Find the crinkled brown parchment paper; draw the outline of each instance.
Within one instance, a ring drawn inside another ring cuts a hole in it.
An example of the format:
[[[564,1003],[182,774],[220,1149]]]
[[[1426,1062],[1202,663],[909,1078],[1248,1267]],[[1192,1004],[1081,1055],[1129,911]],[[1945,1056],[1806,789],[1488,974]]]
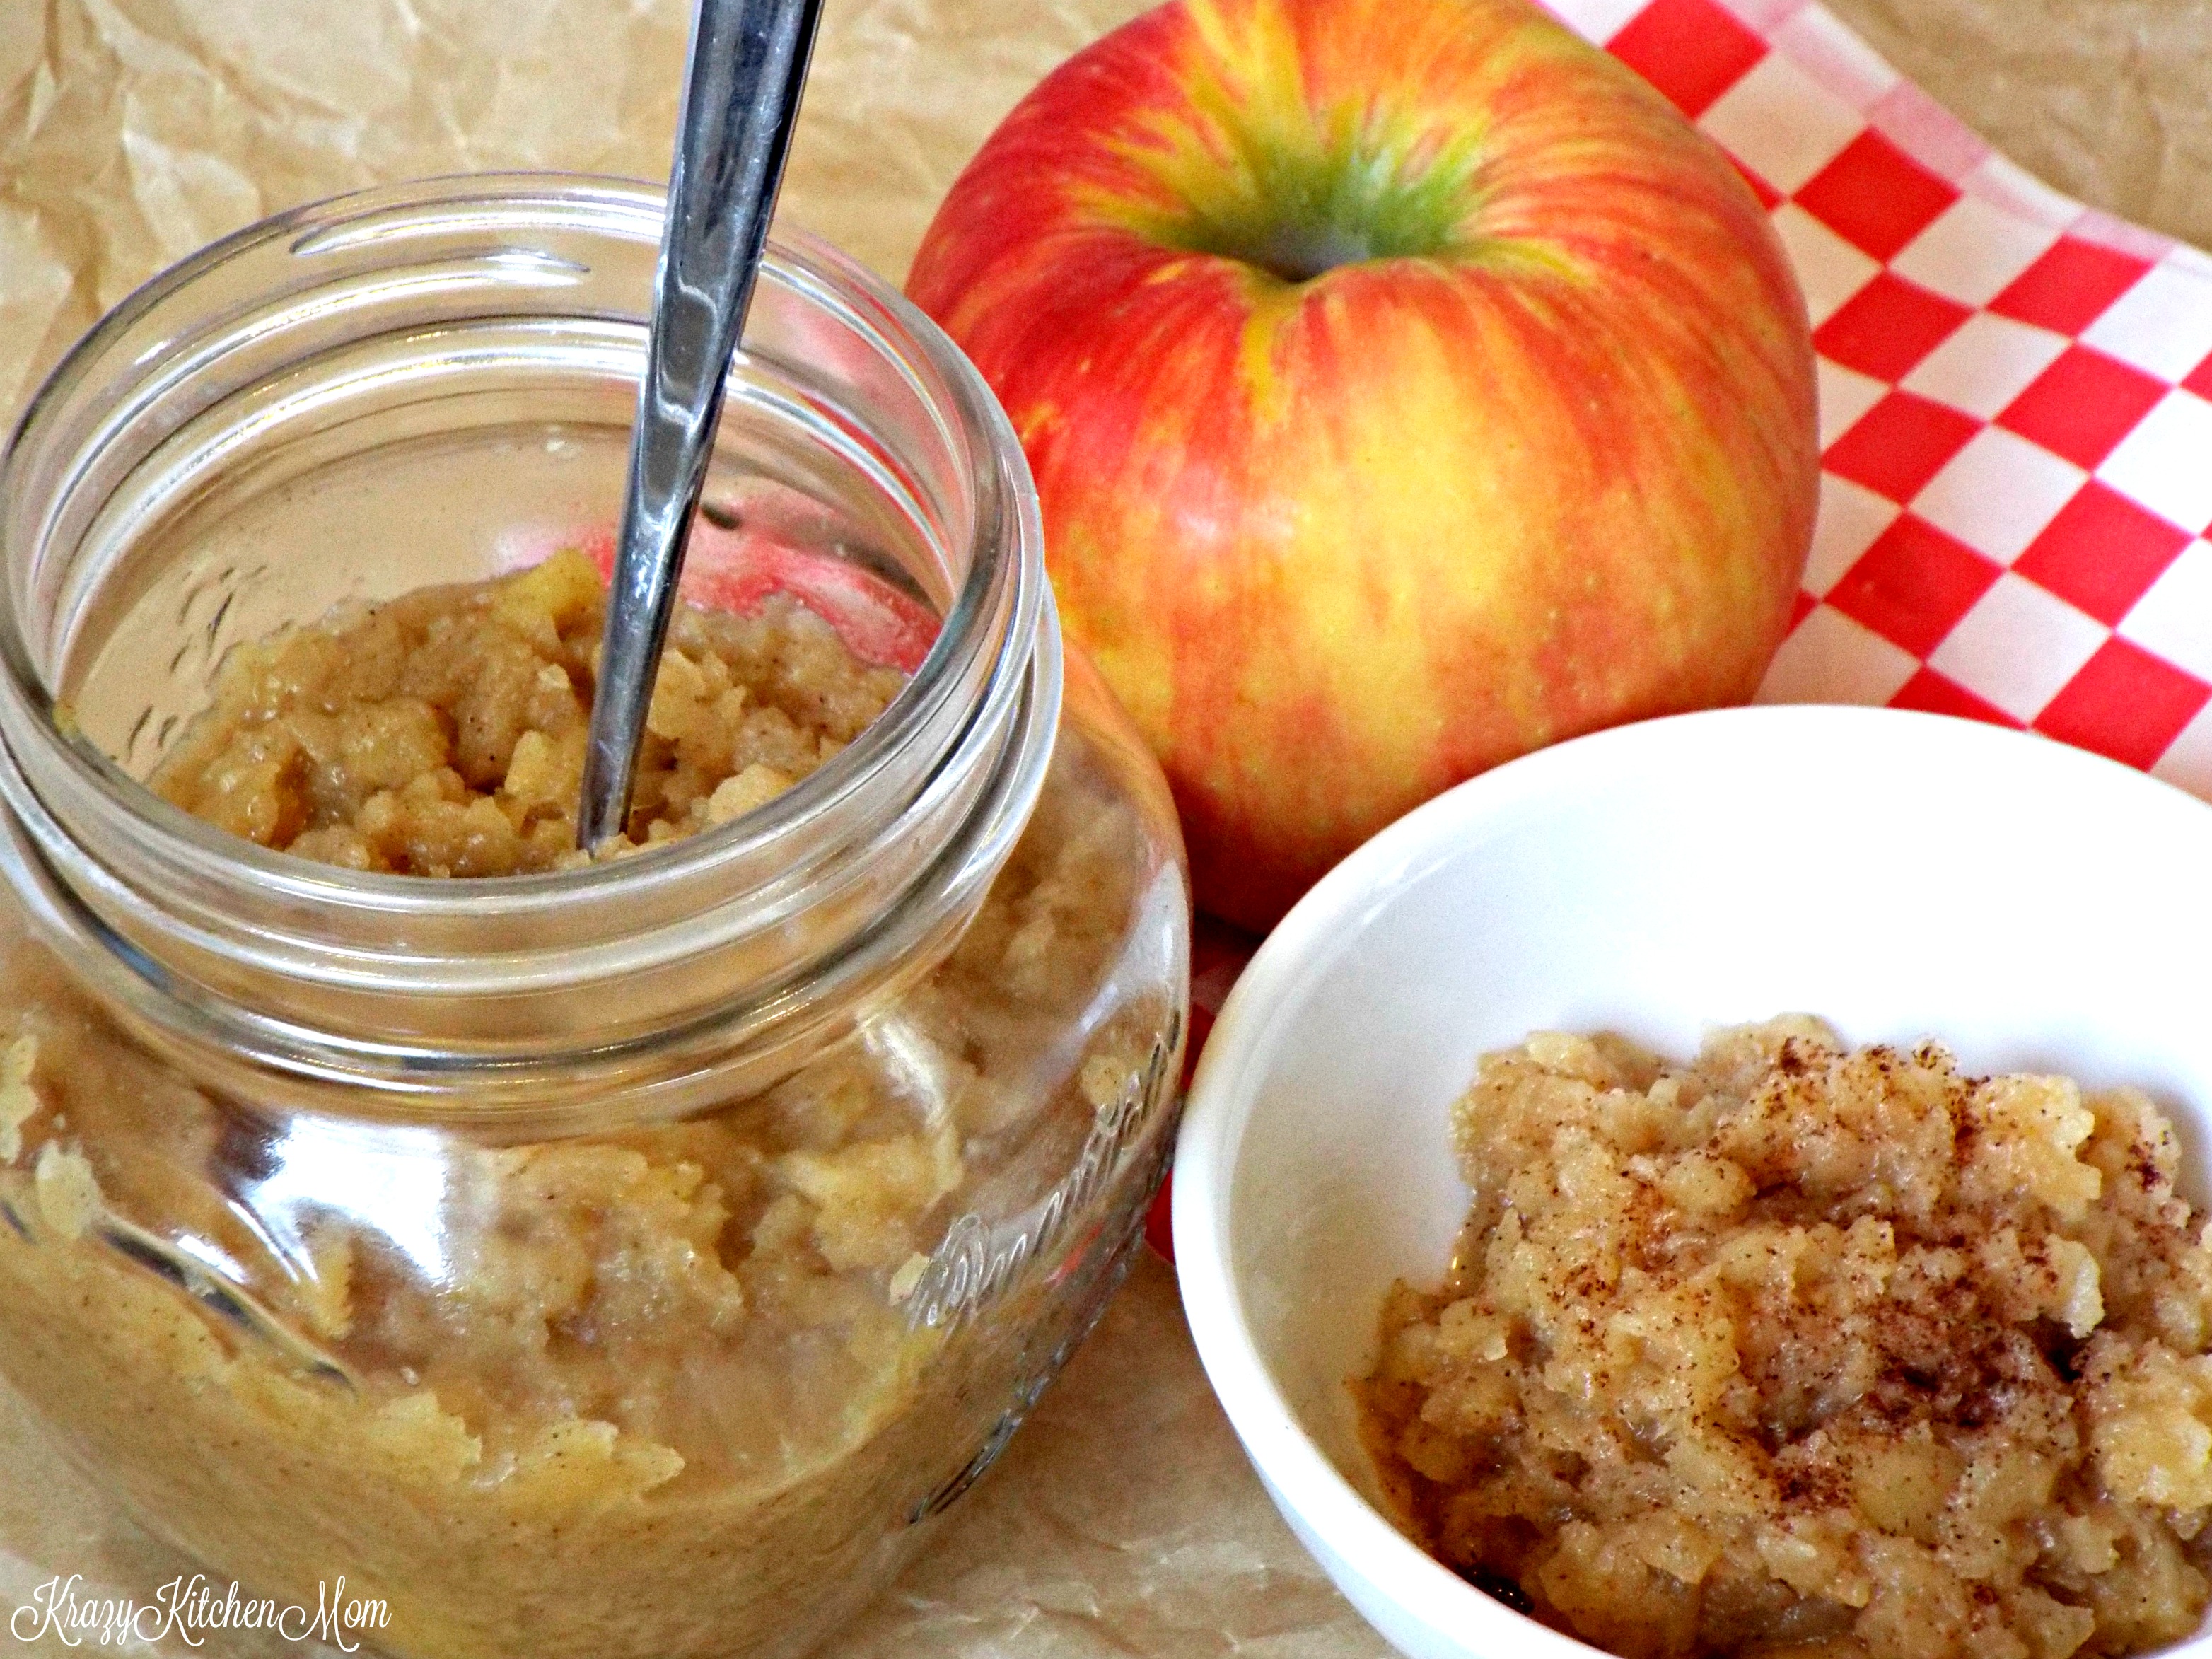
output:
[[[266,213],[351,187],[458,170],[550,167],[659,177],[665,170],[687,12],[685,0],[0,0],[0,415],[9,422],[37,377],[102,310],[161,265]],[[1199,1371],[1166,1267],[1146,1259],[1094,1338],[932,1555],[828,1650],[836,1659],[1376,1659],[1387,1650],[1328,1587],[1267,1507]],[[2212,0],[1830,0],[1877,48],[2014,157],[2070,194],[2203,244],[2212,233]],[[1142,0],[830,0],[782,210],[896,279],[959,165],[1024,89],[1065,54],[1141,9]],[[0,1613],[54,1573],[84,1573],[88,1589],[149,1597],[181,1564],[114,1514],[41,1443],[14,1401],[0,1389]],[[213,1659],[270,1659],[284,1644],[211,1635],[195,1651]],[[0,1618],[0,1655],[85,1650],[15,1642]]]

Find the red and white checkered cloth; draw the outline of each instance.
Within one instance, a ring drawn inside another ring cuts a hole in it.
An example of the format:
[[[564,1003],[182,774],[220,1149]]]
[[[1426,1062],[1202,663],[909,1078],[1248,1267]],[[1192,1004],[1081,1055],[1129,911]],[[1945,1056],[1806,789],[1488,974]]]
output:
[[[1549,0],[1556,15],[1640,72],[1731,155],[1769,211],[1803,286],[1815,335],[1823,455],[1820,518],[1796,623],[1758,696],[1760,701],[1891,704],[2020,726],[2103,753],[2212,799],[2212,257],[2064,198],[2010,163],[1887,64],[1820,5],[1803,0]],[[1194,1055],[1256,942],[1202,920],[1194,962]],[[1164,1206],[1149,1235],[1165,1248]]]
[[[1818,351],[1823,468],[1819,526],[1796,625],[1760,691],[1760,700],[1889,703],[2028,726],[2212,793],[2212,258],[2063,198],[2007,161],[1887,64],[1820,5],[1784,0],[1553,0],[1563,20],[1637,69],[1729,153],[1766,205],[1806,291]]]

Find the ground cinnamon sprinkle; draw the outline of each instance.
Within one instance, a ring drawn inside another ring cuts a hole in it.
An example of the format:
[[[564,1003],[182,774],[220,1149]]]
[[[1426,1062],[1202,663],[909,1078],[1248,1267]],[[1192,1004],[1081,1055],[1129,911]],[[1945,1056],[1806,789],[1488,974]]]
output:
[[[1668,1066],[1619,1040],[1545,1034],[1486,1059],[1454,1115],[1455,1148],[1475,1200],[1456,1263],[1435,1293],[1395,1286],[1382,1314],[1381,1361],[1356,1389],[1370,1452],[1408,1526],[1433,1553],[1501,1599],[1628,1658],[1788,1652],[1850,1659],[2038,1659],[2131,1652],[2194,1633],[2211,1592],[2195,1545],[2212,1504],[2212,1255],[2172,1182],[2179,1158],[2171,1126],[2145,1096],[2124,1090],[2087,1098],[2063,1078],[1965,1076],[1939,1044],[1848,1050],[1819,1022],[1792,1018],[1717,1035],[1690,1066]]]

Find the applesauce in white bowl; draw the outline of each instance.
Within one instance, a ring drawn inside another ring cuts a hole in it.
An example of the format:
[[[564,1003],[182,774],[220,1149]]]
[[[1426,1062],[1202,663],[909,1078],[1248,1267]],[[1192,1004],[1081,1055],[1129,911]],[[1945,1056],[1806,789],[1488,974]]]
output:
[[[1819,1016],[1852,1046],[1938,1040],[1972,1073],[2057,1073],[2092,1091],[2133,1085],[2169,1116],[2182,1142],[2181,1196],[2201,1206],[2212,1113],[2212,808],[2129,769],[2034,737],[1901,711],[1805,707],[1729,710],[1650,722],[1579,739],[1498,769],[1413,812],[1339,866],[1286,919],[1254,960],[1220,1016],[1194,1085],[1178,1153],[1173,1226],[1186,1307],[1207,1373],[1279,1509],[1364,1615],[1413,1659],[1593,1652],[1477,1589],[1429,1556],[1390,1518],[1346,1383],[1374,1369],[1382,1299],[1397,1279],[1431,1288],[1443,1278],[1470,1205],[1454,1158],[1449,1119],[1484,1054],[1519,1046],[1532,1031],[1615,1032],[1676,1060],[1694,1055],[1709,1030],[1796,1012]],[[2169,1651],[2206,1653],[2201,1635]]]

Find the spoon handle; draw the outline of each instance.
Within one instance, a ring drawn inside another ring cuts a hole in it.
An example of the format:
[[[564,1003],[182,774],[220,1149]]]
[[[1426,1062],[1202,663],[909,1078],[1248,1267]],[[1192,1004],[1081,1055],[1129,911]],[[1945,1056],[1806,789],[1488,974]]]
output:
[[[632,440],[627,489],[609,596],[579,811],[578,846],[588,851],[624,830],[642,729],[675,600],[686,541],[705,478],[729,366],[743,328],[792,136],[822,0],[698,0],[670,183],[644,380]]]

